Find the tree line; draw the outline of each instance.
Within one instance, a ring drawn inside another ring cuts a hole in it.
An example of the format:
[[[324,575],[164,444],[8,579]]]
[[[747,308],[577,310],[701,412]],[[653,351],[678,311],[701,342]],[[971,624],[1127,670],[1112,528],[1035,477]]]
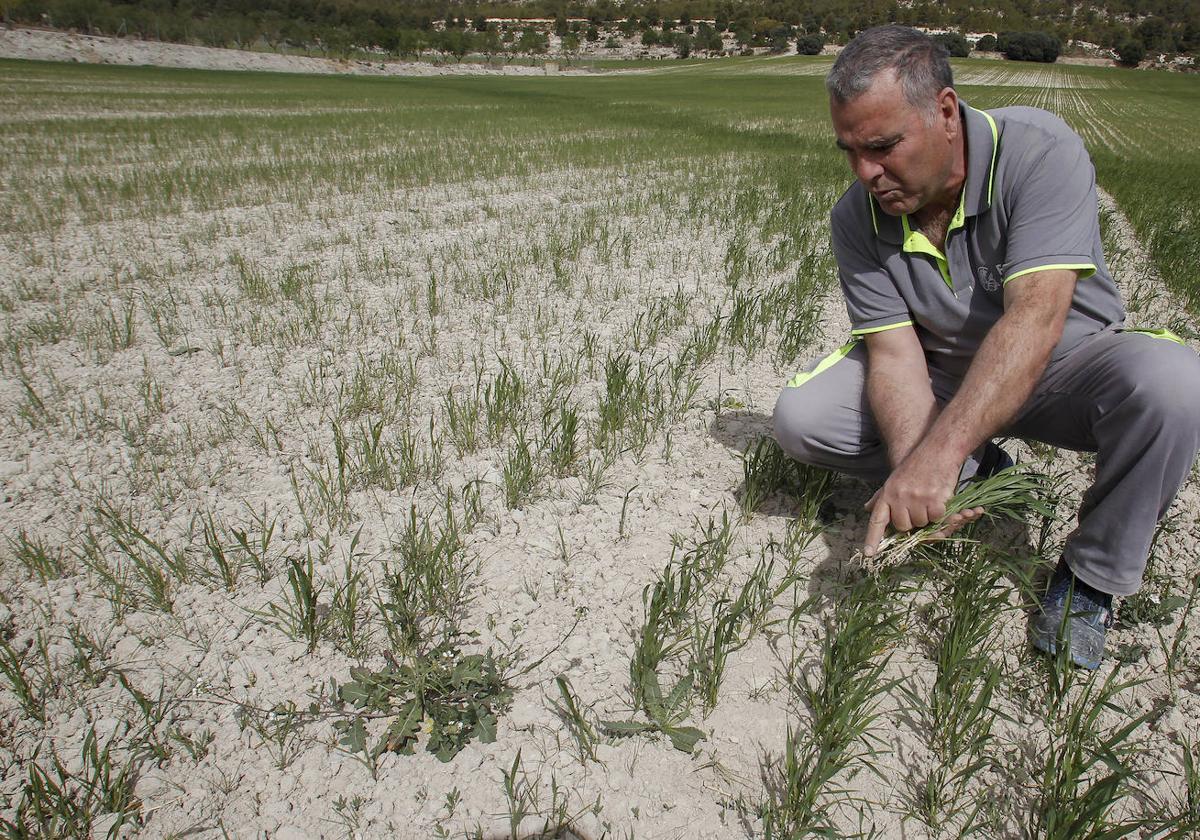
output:
[[[261,43],[275,49],[316,47],[329,54],[346,54],[355,50],[376,50],[399,56],[434,51],[461,57],[467,53],[535,53],[547,51],[551,25],[567,52],[585,41],[609,40],[619,34],[650,46],[673,46],[678,54],[719,49],[722,34],[732,35],[740,46],[819,52],[817,40],[843,43],[863,28],[890,22],[1009,36],[1000,48],[1008,57],[1041,60],[1071,41],[1085,41],[1120,51],[1123,58],[1150,53],[1194,53],[1200,50],[1200,5],[1193,0],[1096,0],[1083,4],[1057,0],[913,0],[617,0],[530,0],[526,2],[453,2],[446,0],[99,0],[0,0],[0,10],[6,23],[31,24],[94,33],[243,48]]]

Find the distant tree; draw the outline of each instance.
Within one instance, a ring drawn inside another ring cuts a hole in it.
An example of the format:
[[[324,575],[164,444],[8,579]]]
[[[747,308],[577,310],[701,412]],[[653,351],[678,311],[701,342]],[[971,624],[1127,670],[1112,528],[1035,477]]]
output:
[[[561,51],[568,54],[573,54],[579,51],[581,41],[577,34],[569,33],[561,39]]]
[[[721,32],[726,32],[729,28],[730,22],[728,17],[721,13],[718,13],[715,19],[714,23],[716,31]]]
[[[643,46],[650,47],[658,45],[660,42],[660,37],[658,31],[654,29],[646,29],[642,35],[641,42]]]
[[[1176,48],[1175,40],[1167,22],[1162,17],[1152,16],[1144,19],[1135,27],[1134,34],[1136,39],[1142,43],[1149,52],[1173,52]]]
[[[488,28],[487,19],[482,15],[477,15],[473,21],[473,27],[476,32],[485,32]]]
[[[676,56],[681,59],[685,59],[691,56],[693,45],[693,41],[692,37],[684,33],[676,33],[674,37],[674,42],[673,44]]]
[[[562,15],[560,14],[555,17],[554,30],[555,35],[561,38],[567,34],[568,30],[567,19]]]
[[[621,45],[617,38],[614,36],[610,36],[605,40],[604,47],[607,49],[619,49]]]
[[[980,51],[989,52],[995,51],[997,47],[997,40],[995,36],[990,34],[985,34],[976,44],[976,50]]]
[[[968,56],[970,51],[970,45],[962,34],[957,32],[948,32],[932,36],[934,40],[946,47],[952,57],[964,58]]]
[[[456,62],[460,62],[465,55],[472,51],[474,44],[474,39],[471,33],[456,28],[456,29],[443,32],[439,45],[442,52],[454,57]]]
[[[688,11],[686,9],[680,14],[679,21],[680,26],[686,26],[692,23],[691,17]]]
[[[797,54],[808,55],[816,55],[820,54],[824,46],[824,37],[818,34],[800,35],[797,39],[796,48]]]
[[[1119,63],[1124,66],[1131,67],[1135,67],[1145,58],[1146,52],[1145,46],[1139,41],[1133,38],[1129,38],[1119,43],[1115,49]]]
[[[1057,37],[1044,32],[1003,32],[998,39],[998,48],[1009,60],[1053,63],[1060,53],[1061,45]]]
[[[790,28],[786,26],[778,26],[771,29],[769,33],[769,47],[771,53],[778,54],[788,51],[790,44]]]
[[[598,27],[594,25],[588,27],[586,34],[586,39],[590,42],[597,42],[600,38],[600,33]]]
[[[521,52],[533,54],[545,53],[548,48],[548,36],[531,26],[523,29],[520,38],[517,43],[517,50]]]

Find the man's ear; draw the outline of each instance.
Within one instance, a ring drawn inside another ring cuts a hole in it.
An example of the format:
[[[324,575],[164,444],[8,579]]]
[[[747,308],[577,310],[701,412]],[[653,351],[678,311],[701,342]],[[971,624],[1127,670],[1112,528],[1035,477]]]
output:
[[[945,87],[937,95],[937,118],[945,128],[948,139],[953,139],[958,135],[960,128],[959,101],[955,90],[950,87]]]

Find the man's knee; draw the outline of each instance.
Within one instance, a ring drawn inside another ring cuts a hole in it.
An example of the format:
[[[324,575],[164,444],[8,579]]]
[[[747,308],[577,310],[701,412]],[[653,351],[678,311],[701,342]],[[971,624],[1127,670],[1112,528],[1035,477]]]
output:
[[[1141,343],[1125,372],[1127,393],[1125,398],[1131,408],[1153,430],[1163,429],[1182,434],[1200,435],[1200,357],[1190,348],[1168,340],[1138,337]]]
[[[813,398],[814,394],[802,387],[785,387],[777,400],[773,414],[774,434],[776,441],[788,456],[805,463],[813,463],[817,460],[816,453],[827,448],[831,418],[828,407],[819,400]]]

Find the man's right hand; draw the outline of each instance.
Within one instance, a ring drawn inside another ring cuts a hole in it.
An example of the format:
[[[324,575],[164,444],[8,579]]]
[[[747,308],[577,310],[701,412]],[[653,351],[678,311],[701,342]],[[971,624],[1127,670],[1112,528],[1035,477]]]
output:
[[[897,532],[906,532],[941,520],[946,514],[946,505],[956,488],[961,465],[941,463],[944,459],[923,456],[920,447],[898,467],[866,504],[869,513],[868,526],[862,552],[869,557],[876,554],[890,524]],[[943,528],[934,534],[934,538],[944,538],[983,515],[984,508],[971,508],[954,514],[947,519]]]

